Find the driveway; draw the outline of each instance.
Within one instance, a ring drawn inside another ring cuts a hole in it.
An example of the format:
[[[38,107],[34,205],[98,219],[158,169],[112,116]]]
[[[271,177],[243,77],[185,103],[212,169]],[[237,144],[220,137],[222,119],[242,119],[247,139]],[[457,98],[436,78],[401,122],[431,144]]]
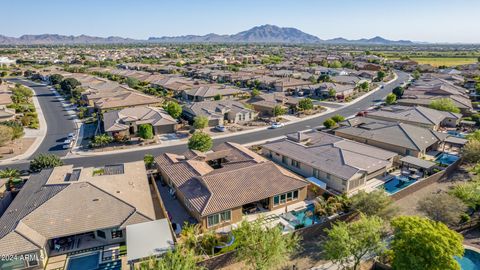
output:
[[[335,111],[313,118],[296,123],[289,124],[282,128],[274,129],[261,130],[249,133],[235,135],[214,139],[214,145],[229,141],[244,144],[260,141],[283,136],[287,134],[316,127],[321,126],[326,119],[334,115],[339,114],[347,117],[354,115],[358,112],[366,109],[370,107],[377,101],[382,99],[396,87],[401,85],[409,79],[409,74],[400,71],[396,71],[398,78],[393,82],[387,85],[383,88],[366,96],[354,103],[345,106]],[[71,157],[64,159],[64,164],[73,164],[76,166],[97,166],[105,164],[111,164],[142,160],[145,154],[159,155],[166,152],[177,153],[184,153],[187,149],[186,144],[182,144],[150,149],[141,149],[126,153],[114,153],[97,156],[81,156]],[[13,164],[8,166],[21,169],[27,168],[28,163],[24,161]],[[47,119],[50,131],[50,121],[52,120]],[[43,142],[46,146],[47,139]],[[50,138],[50,144],[54,142]],[[0,166],[0,169],[6,166]],[[67,132],[61,134],[67,134]]]
[[[34,82],[17,79],[10,79],[9,81],[13,83],[19,83],[33,89],[36,95],[43,112],[47,125],[47,133],[42,143],[32,156],[33,157],[41,153],[49,153],[58,155],[62,157],[66,155],[69,149],[63,149],[63,142],[69,133],[74,132],[75,127],[73,119],[74,116],[68,114],[67,111],[51,90],[43,85]]]

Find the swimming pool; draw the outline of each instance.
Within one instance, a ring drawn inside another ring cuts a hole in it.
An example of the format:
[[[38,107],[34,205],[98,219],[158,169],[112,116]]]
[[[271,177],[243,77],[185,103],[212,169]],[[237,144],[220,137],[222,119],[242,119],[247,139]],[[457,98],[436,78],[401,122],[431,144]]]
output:
[[[383,184],[383,188],[390,194],[393,194],[399,191],[412,184],[416,181],[404,176],[395,176],[394,178]]]
[[[456,131],[449,131],[446,133],[455,137],[462,138],[466,138],[466,135],[460,132]]]
[[[100,256],[100,252],[95,252],[91,253],[85,254],[70,257],[66,268],[68,270],[94,270],[98,269],[99,265]]]
[[[457,262],[459,262],[460,265],[462,270],[480,270],[480,253],[477,252],[469,249],[465,249],[465,251],[464,256],[460,258],[456,258]]]
[[[304,209],[296,211],[295,210],[290,212],[289,213],[295,218],[291,219],[293,218],[283,217],[294,227],[303,226],[307,227],[319,222],[315,214],[314,208],[315,210],[314,204],[310,204]]]
[[[444,165],[448,165],[447,166],[453,163],[459,159],[459,157],[455,155],[444,153],[440,154],[435,160],[437,162]]]

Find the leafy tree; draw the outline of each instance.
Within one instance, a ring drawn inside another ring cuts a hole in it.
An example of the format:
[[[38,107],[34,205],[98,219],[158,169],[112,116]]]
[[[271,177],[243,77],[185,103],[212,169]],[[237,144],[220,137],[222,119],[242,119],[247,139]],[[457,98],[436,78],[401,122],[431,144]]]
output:
[[[400,98],[402,97],[404,92],[404,88],[402,86],[399,86],[395,87],[392,91],[392,93],[396,95],[396,96]]]
[[[144,161],[145,165],[147,168],[148,169],[154,168],[153,167],[155,163],[154,156],[150,154],[146,154],[144,157]]]
[[[386,73],[383,71],[379,71],[378,70],[376,79],[379,81],[383,81],[386,76]]]
[[[34,172],[38,172],[44,169],[52,168],[63,165],[63,161],[57,155],[51,154],[40,154],[30,161],[30,170]]]
[[[336,90],[332,88],[328,90],[328,94],[330,98],[336,98]]]
[[[397,96],[393,93],[389,93],[386,97],[386,103],[387,105],[391,105],[395,103],[397,99]]]
[[[341,62],[337,60],[334,60],[333,62],[329,64],[329,67],[332,68],[341,68],[342,66]]]
[[[330,118],[326,119],[323,123],[323,125],[328,129],[330,129],[336,126],[338,124],[335,122],[336,121]]]
[[[8,73],[7,71],[3,71],[1,72],[0,73],[0,77],[5,77],[9,74]]]
[[[342,196],[331,196],[326,199],[324,197],[320,196],[316,198],[315,197],[314,205],[315,209],[315,213],[321,216],[330,216],[335,214],[339,212],[340,211],[346,210],[348,202],[348,200],[344,200]]]
[[[432,194],[420,200],[418,203],[417,209],[425,214],[426,216],[435,221],[443,222],[447,225],[455,225],[459,223],[462,212],[463,214],[467,209],[467,208],[463,201],[456,197],[452,196],[447,193],[442,193],[438,194]]]
[[[126,83],[130,88],[134,88],[135,89],[139,86],[140,82],[138,79],[131,77],[127,77],[125,83],[126,81]]]
[[[178,245],[173,249],[168,250],[162,257],[158,258],[152,257],[148,260],[140,263],[139,267],[135,268],[137,270],[169,270],[173,269],[178,270],[200,270],[205,269],[197,265],[197,261],[194,250],[189,249],[185,248],[180,245]]]
[[[321,74],[318,79],[318,82],[330,82],[332,81],[330,76],[327,74]]]
[[[392,199],[388,196],[386,192],[382,190],[375,190],[375,191],[368,193],[364,191],[360,191],[351,197],[350,200],[351,204],[350,205],[351,208],[368,216],[376,216],[380,217],[384,219],[389,219],[395,215],[398,209],[394,207]]]
[[[81,85],[81,83],[77,80],[74,78],[66,78],[60,83],[61,89],[67,92],[71,93],[73,89],[77,88],[76,87]]]
[[[317,78],[316,77],[312,75],[312,76],[309,77],[309,81],[313,84],[315,84],[317,82]]]
[[[369,83],[365,81],[366,82],[362,82],[360,85],[360,90],[361,88],[364,92],[365,91],[369,89]]]
[[[391,248],[393,252],[393,261],[392,265],[394,269],[422,270],[426,269],[433,270],[445,270],[449,269],[456,270],[460,270],[460,266],[454,256],[463,256],[464,250],[462,243],[463,239],[462,235],[450,229],[442,223],[415,216],[401,216],[392,220],[391,225],[394,231],[394,237],[391,243]]]
[[[208,125],[209,120],[208,119],[206,116],[197,116],[194,118],[194,122],[193,125],[195,129],[203,129],[207,127]]]
[[[253,97],[256,97],[260,95],[260,91],[256,88],[254,88],[251,93],[252,98]]]
[[[49,76],[50,83],[53,85],[60,84],[62,81],[64,77],[60,74],[53,74]]]
[[[20,174],[19,170],[11,168],[7,168],[5,169],[0,171],[0,178],[5,178],[12,179],[16,178],[20,176]]]
[[[328,237],[323,246],[324,248],[326,257],[344,267],[347,267],[353,265],[352,269],[357,270],[359,268],[361,261],[372,255],[379,254],[385,249],[385,245],[382,240],[382,236],[384,229],[384,223],[382,219],[376,216],[368,217],[362,214],[359,220],[351,223],[339,222],[334,224],[332,228],[326,230]]]
[[[421,75],[419,71],[418,70],[414,70],[416,71],[412,72],[412,77],[416,80],[418,80],[419,79]]]
[[[304,98],[299,101],[298,106],[301,110],[312,110],[314,107],[312,100],[309,98]]]
[[[480,140],[474,139],[469,139],[465,146],[462,149],[462,155],[465,161],[471,163],[476,163],[480,162]]]
[[[4,125],[0,125],[0,146],[3,146],[11,141],[14,135],[13,130],[13,129],[9,127]]]
[[[480,181],[477,179],[474,181],[457,185],[450,191],[449,190],[449,194],[454,196],[459,199],[465,204],[469,207],[475,210],[479,208],[480,204]]]
[[[203,132],[197,131],[191,136],[191,137],[188,142],[188,148],[192,150],[197,150],[202,152],[206,152],[212,148],[213,144],[212,138],[207,134]]]
[[[262,219],[260,218],[253,222],[243,221],[235,231],[236,239],[238,244],[237,255],[239,260],[243,261],[253,269],[264,270],[275,268],[284,263],[299,247],[300,238],[295,234],[291,233],[284,235],[279,227],[266,228],[262,224]]]
[[[153,132],[153,128],[151,124],[142,124],[138,126],[138,134],[141,138],[146,139],[152,139],[154,136]]]
[[[331,119],[337,123],[341,122],[345,120],[345,117],[341,115],[337,114],[331,117]]]
[[[441,98],[439,99],[433,100],[429,105],[430,108],[435,109],[441,111],[446,111],[456,113],[460,113],[460,109],[459,108],[455,106],[454,102],[450,99],[446,98]]]
[[[178,103],[173,101],[168,101],[164,107],[167,113],[174,118],[177,119],[181,116],[182,112],[182,107]]]
[[[215,98],[213,99],[217,101],[222,99],[222,95],[221,94],[217,94],[213,97]]]
[[[106,145],[112,142],[113,140],[114,139],[110,136],[106,134],[102,134],[95,136],[92,141],[91,144],[92,147],[101,147]]]
[[[286,114],[287,112],[287,110],[281,106],[280,105],[276,105],[273,109],[273,116],[275,117]]]

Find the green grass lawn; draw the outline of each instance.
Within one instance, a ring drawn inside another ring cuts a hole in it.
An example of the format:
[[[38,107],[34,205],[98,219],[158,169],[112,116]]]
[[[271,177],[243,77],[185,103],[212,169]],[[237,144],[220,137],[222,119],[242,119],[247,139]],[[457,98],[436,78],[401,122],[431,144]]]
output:
[[[410,57],[410,59],[419,63],[420,64],[429,64],[436,67],[441,66],[447,66],[451,67],[460,65],[471,64],[475,63],[479,60],[475,57]],[[401,58],[397,57],[388,57],[389,60],[398,60]]]

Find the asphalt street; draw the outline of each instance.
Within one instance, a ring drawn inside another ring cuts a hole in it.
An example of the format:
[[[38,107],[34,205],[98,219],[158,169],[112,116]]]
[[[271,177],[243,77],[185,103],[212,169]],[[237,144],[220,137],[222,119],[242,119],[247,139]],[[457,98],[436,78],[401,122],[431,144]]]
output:
[[[73,116],[68,114],[66,109],[62,105],[62,104],[56,97],[52,91],[43,85],[34,82],[17,79],[10,79],[9,82],[18,83],[27,86],[33,89],[43,112],[47,125],[47,133],[43,141],[32,157],[33,157],[41,153],[51,153],[62,157],[66,155],[69,149],[63,149],[63,143],[69,133],[74,132],[75,124],[74,126]]]
[[[404,83],[409,79],[409,75],[403,72],[397,71],[398,78],[393,82],[355,103],[344,107],[334,112],[314,118],[296,123],[288,125],[282,128],[264,130],[222,138],[214,139],[215,145],[228,141],[244,144],[262,140],[266,140],[302,130],[311,129],[322,125],[324,120],[336,114],[339,114],[347,117],[355,114],[370,107],[379,100],[381,100],[396,87]],[[56,149],[60,139],[73,130],[73,122],[68,120],[63,109],[59,103],[52,100],[56,99],[46,87],[33,86],[36,92],[42,95],[41,107],[53,107],[44,109],[48,124],[48,130],[47,137],[37,152],[51,152]],[[98,156],[91,156],[68,158],[64,160],[65,164],[73,164],[76,166],[101,166],[107,164],[112,164],[121,163],[143,159],[146,154],[158,155],[166,152],[177,153],[181,153],[187,150],[186,144],[164,147],[147,150],[143,149],[136,151],[125,153],[115,153]],[[22,169],[28,169],[28,160],[14,164],[1,166],[0,169],[7,167]],[[66,152],[62,150],[57,152],[64,155]]]

